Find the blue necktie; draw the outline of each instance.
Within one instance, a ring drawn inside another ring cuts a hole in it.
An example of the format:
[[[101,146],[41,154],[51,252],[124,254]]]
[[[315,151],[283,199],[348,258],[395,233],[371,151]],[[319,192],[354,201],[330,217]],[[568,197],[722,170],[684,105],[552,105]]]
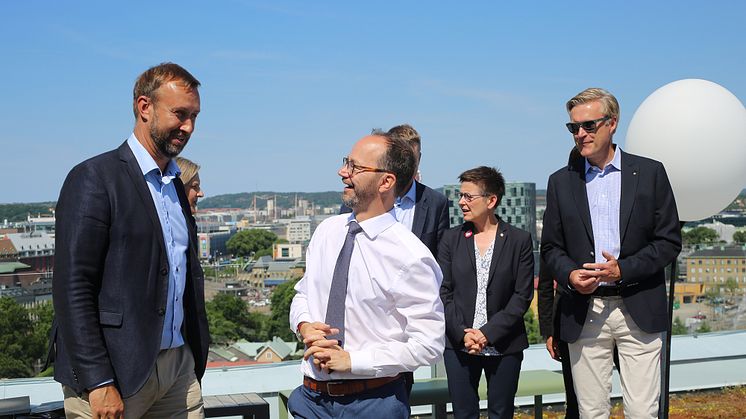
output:
[[[354,246],[355,235],[363,230],[358,223],[354,221],[350,223],[344,243],[336,262],[330,289],[325,320],[325,323],[340,330],[338,334],[327,336],[327,339],[338,339],[340,346],[343,346],[345,329],[344,325],[345,321],[345,303],[347,290],[349,266]]]

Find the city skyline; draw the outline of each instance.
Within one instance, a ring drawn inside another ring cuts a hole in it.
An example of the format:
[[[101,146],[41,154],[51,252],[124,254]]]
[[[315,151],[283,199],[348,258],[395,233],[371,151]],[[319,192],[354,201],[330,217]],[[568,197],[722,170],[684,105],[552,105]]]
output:
[[[201,82],[202,110],[195,133],[183,156],[202,164],[201,179],[207,196],[254,191],[338,191],[343,186],[335,172],[354,141],[376,128],[385,128],[410,122],[423,136],[423,182],[433,187],[456,183],[459,172],[482,164],[498,167],[510,181],[535,183],[537,189],[545,189],[548,176],[565,163],[573,141],[565,128],[564,101],[588,86],[603,86],[619,97],[622,118],[615,139],[624,149],[627,126],[640,103],[657,88],[682,78],[704,78],[724,86],[743,102],[746,97],[746,31],[742,24],[746,3],[727,0],[716,7],[699,2],[554,3],[496,4],[485,2],[453,5],[382,2],[374,4],[234,1],[206,6],[198,2],[105,4],[91,1],[12,3],[3,5],[0,33],[7,41],[0,46],[4,64],[0,69],[8,99],[0,105],[2,164],[6,179],[0,203],[55,201],[66,173],[78,162],[119,146],[132,130],[131,88],[138,73],[164,60],[185,65]]]

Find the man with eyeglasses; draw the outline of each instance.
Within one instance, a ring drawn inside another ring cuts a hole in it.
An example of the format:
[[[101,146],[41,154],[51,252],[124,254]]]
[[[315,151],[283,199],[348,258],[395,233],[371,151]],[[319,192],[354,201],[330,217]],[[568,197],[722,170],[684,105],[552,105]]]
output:
[[[413,149],[416,160],[415,174],[397,198],[394,205],[396,218],[415,234],[430,250],[436,257],[438,244],[444,232],[450,227],[448,213],[448,199],[441,193],[434,190],[420,182],[418,169],[422,154],[421,149],[421,138],[419,134],[411,125],[403,124],[389,129],[388,134],[406,141]],[[340,208],[340,213],[352,212],[350,208],[344,205]]]
[[[290,395],[288,406],[295,418],[341,417],[361,417],[409,418],[410,412],[404,374],[439,360],[445,345],[445,324],[443,306],[439,295],[442,273],[432,254],[422,242],[394,217],[394,201],[415,174],[416,160],[412,148],[404,141],[384,133],[377,133],[363,138],[355,144],[338,172],[345,186],[342,196],[343,202],[354,211],[350,214],[341,214],[324,220],[315,231],[307,250],[305,275],[297,285],[290,312],[290,326],[306,346],[301,368],[304,375],[303,384]]]
[[[660,389],[660,357],[663,331],[667,330],[667,317],[664,268],[674,260],[681,247],[679,221],[673,194],[665,169],[660,162],[623,152],[613,141],[619,118],[619,106],[615,97],[603,89],[589,88],[569,100],[566,105],[571,121],[565,125],[572,134],[578,153],[574,153],[568,165],[549,176],[542,239],[542,256],[555,276],[564,295],[560,310],[560,338],[568,343],[575,389],[581,418],[609,417],[613,347],[618,348],[625,418],[657,418]]]

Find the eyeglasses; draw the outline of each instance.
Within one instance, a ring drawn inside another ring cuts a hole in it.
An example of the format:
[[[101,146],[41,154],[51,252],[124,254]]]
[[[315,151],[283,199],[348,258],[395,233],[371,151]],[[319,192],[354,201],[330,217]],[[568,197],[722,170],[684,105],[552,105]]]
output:
[[[345,167],[348,173],[352,175],[356,173],[369,172],[388,173],[392,173],[391,171],[383,169],[355,164],[354,162],[347,157],[343,157],[342,162],[343,167]]]
[[[459,200],[463,199],[468,202],[472,202],[475,199],[479,197],[487,197],[491,195],[487,194],[478,194],[462,193],[458,193]]]
[[[577,134],[582,127],[584,131],[588,133],[594,133],[598,128],[598,124],[608,120],[612,118],[609,116],[605,116],[598,119],[580,122],[575,123],[571,122],[565,124],[568,130],[573,134]]]

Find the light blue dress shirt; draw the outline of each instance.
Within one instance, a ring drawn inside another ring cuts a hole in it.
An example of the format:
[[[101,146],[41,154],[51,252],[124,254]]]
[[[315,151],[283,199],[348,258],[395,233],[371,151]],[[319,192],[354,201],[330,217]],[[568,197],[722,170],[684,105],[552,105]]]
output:
[[[163,174],[154,160],[143,146],[139,142],[133,133],[127,141],[140,167],[147,184],[157,211],[161,226],[169,264],[169,276],[167,300],[167,305],[164,320],[160,349],[176,348],[184,344],[181,328],[184,319],[183,296],[186,280],[188,239],[189,235],[185,217],[180,204],[174,182],[175,178],[181,173],[174,160],[170,160]]]
[[[396,219],[411,231],[413,227],[413,221],[415,209],[416,189],[416,182],[413,182],[410,188],[404,196],[396,198],[394,207]]]
[[[588,203],[590,211],[594,242],[595,263],[606,263],[601,251],[606,251],[618,259],[620,252],[620,231],[619,227],[620,219],[621,177],[621,152],[620,147],[616,146],[613,159],[603,168],[592,166],[586,158],[585,165],[585,177]],[[603,282],[598,285],[612,285]]]

